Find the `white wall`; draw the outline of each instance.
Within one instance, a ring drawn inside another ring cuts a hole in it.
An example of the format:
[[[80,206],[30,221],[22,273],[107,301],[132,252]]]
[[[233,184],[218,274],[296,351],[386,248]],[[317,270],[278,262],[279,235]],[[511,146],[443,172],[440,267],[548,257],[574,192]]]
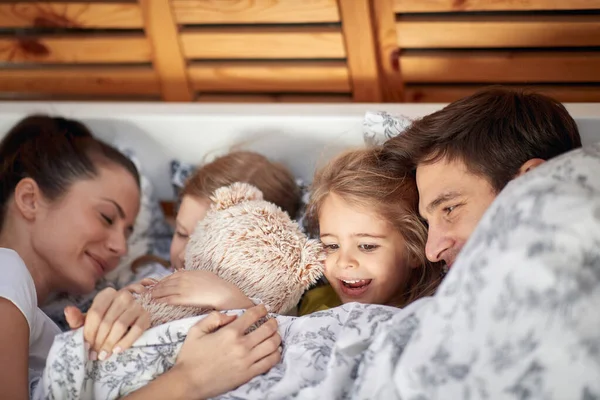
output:
[[[45,113],[79,119],[86,123],[96,135],[105,140],[135,149],[142,164],[143,171],[151,178],[161,199],[170,199],[173,195],[169,179],[169,161],[174,158],[188,162],[199,163],[207,156],[211,156],[225,152],[234,146],[258,151],[273,159],[286,163],[299,178],[310,179],[316,165],[320,165],[343,148],[362,145],[361,125],[365,111],[382,111],[414,118],[422,116],[441,108],[442,104],[320,104],[291,105],[287,104],[203,104],[129,103],[0,102],[0,136],[4,135],[20,118],[32,113]],[[590,104],[567,104],[568,109],[579,125],[583,139],[587,143],[600,140],[600,103]]]

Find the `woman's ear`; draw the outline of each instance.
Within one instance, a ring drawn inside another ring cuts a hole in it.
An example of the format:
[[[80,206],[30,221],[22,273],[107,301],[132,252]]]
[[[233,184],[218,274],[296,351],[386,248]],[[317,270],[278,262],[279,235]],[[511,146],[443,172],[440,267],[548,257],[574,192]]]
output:
[[[37,183],[32,178],[24,178],[16,185],[14,193],[14,200],[16,208],[23,218],[30,221],[35,219],[36,215],[40,208],[41,192]]]
[[[539,158],[535,158],[527,161],[520,167],[515,177],[516,178],[544,163],[546,161],[544,160]]]

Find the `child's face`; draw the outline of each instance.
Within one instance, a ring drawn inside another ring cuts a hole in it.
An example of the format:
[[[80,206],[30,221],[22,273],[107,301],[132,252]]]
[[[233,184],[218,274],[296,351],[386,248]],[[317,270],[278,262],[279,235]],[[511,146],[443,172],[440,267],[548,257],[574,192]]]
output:
[[[176,269],[183,269],[183,265],[185,248],[189,240],[189,236],[194,232],[196,226],[205,216],[210,207],[210,201],[207,199],[201,199],[189,196],[183,196],[180,207],[177,215],[175,232],[172,241],[170,251],[171,264]]]
[[[390,224],[368,209],[350,204],[337,195],[332,193],[324,200],[319,217],[319,227],[322,241],[326,249],[327,254],[325,275],[343,303],[356,302],[374,304],[389,304],[405,286],[409,270],[403,237]]]

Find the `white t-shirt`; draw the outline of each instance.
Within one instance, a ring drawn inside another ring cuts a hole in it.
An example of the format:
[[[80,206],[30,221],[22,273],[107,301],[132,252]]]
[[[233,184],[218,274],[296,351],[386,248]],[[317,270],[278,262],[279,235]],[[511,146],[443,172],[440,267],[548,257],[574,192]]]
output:
[[[29,339],[29,388],[31,394],[34,386],[40,378],[43,372],[48,354],[56,335],[61,333],[59,327],[45,314],[38,308],[37,296],[33,279],[23,261],[15,251],[0,247],[0,296],[12,302],[23,314],[28,322],[30,334]]]

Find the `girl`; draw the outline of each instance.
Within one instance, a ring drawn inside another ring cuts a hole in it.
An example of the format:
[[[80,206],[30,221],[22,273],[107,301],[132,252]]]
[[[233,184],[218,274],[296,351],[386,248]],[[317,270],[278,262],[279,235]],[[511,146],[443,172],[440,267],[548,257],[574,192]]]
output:
[[[140,200],[138,172],[130,160],[113,148],[95,139],[81,123],[60,118],[30,116],[18,123],[0,142],[0,332],[0,382],[3,398],[26,399],[28,395],[41,396],[42,388],[35,390],[55,335],[61,331],[39,308],[51,293],[58,291],[79,294],[93,290],[98,279],[116,266],[127,249],[127,240],[137,214]],[[278,346],[280,342],[275,323],[264,324],[248,336],[243,333],[267,312],[258,306],[237,319],[221,315],[211,315],[191,329],[174,368],[131,396],[131,398],[206,398],[223,393],[266,371],[279,360]],[[106,289],[98,294],[85,318],[77,309],[69,309],[67,318],[73,328],[83,326],[84,337],[90,348],[90,358],[104,359],[129,347],[149,325],[149,316],[134,300],[130,292]]]
[[[300,204],[300,191],[293,176],[285,166],[272,162],[258,153],[246,151],[236,151],[218,158],[197,170],[186,182],[181,194],[181,201],[176,220],[176,227],[170,250],[171,264],[178,272],[162,280],[153,290],[154,299],[175,305],[192,305],[220,310],[247,308],[254,305],[238,288],[211,273],[203,271],[182,271],[185,247],[198,222],[203,219],[210,207],[210,196],[216,189],[237,182],[245,182],[253,185],[263,192],[264,199],[277,205],[289,214],[292,219],[296,217]],[[155,280],[145,279],[140,284],[129,286],[131,290],[137,292],[144,290],[144,285],[155,284]]]
[[[433,294],[441,281],[442,265],[428,263],[424,254],[427,232],[417,213],[418,195],[414,179],[408,175],[399,178],[388,173],[381,166],[378,147],[343,153],[316,174],[313,184],[309,209],[309,218],[316,222],[321,240],[327,252],[325,276],[330,284],[310,290],[305,296],[300,307],[300,315],[306,314],[350,302],[372,303],[402,307],[421,297]]]

